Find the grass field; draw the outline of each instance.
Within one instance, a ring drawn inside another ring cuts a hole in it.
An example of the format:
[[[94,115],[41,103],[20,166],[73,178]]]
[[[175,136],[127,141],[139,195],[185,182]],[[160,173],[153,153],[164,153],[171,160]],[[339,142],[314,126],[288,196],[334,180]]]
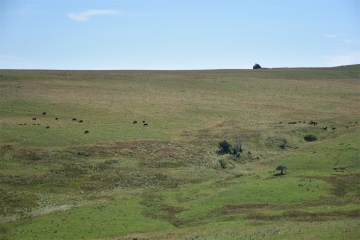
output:
[[[360,230],[360,64],[331,68],[264,69],[258,70],[151,71],[94,71],[0,70],[1,109],[0,148],[0,239],[134,239],[249,239],[359,239]],[[242,152],[239,157],[229,154],[217,155],[218,143],[224,140],[232,144],[241,144]],[[318,140],[307,142],[303,137],[308,134],[314,134]],[[281,163],[287,167],[283,174],[275,170]]]

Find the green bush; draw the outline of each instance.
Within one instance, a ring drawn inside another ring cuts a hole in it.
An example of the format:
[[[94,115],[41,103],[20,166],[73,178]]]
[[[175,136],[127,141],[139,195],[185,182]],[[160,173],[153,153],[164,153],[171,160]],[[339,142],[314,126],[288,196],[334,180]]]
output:
[[[219,162],[221,168],[225,169],[227,166],[227,161],[224,159],[220,159]]]
[[[304,136],[304,140],[309,141],[307,142],[316,141],[318,139],[316,135],[314,134],[308,134]]]

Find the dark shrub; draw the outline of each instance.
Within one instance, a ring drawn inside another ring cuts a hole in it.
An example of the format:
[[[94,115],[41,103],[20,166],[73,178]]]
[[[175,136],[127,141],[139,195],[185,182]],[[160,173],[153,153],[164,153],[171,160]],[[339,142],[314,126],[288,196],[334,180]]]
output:
[[[316,141],[318,139],[316,135],[314,134],[308,134],[304,136],[304,140],[309,141],[307,142]]]
[[[231,144],[230,144],[225,140],[221,142],[219,142],[218,147],[220,149],[216,152],[221,155],[231,153]]]

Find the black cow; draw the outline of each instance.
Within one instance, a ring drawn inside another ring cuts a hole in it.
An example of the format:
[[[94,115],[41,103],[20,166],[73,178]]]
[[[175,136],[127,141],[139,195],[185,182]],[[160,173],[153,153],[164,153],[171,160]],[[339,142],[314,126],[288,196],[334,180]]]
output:
[[[310,121],[309,123],[310,125],[314,125],[314,126],[318,124],[316,121]]]
[[[84,134],[88,134],[89,132],[90,131],[86,130],[85,129]]]
[[[78,119],[74,118],[71,120],[75,121]]]
[[[133,124],[137,124],[137,121],[133,121]]]

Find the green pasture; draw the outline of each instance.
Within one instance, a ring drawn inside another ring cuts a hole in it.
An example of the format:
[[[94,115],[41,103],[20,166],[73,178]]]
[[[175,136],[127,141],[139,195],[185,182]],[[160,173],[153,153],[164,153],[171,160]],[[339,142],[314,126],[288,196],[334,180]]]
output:
[[[359,239],[360,195],[360,107],[359,65],[331,68],[312,68],[243,70],[165,71],[100,71],[0,70],[0,239],[132,239],[136,237],[140,239]],[[225,140],[233,145],[241,144],[242,152],[239,157],[230,154],[217,155],[218,143]],[[303,138],[309,134],[316,136],[317,141],[307,141]],[[283,174],[275,170],[280,164],[287,167]]]

